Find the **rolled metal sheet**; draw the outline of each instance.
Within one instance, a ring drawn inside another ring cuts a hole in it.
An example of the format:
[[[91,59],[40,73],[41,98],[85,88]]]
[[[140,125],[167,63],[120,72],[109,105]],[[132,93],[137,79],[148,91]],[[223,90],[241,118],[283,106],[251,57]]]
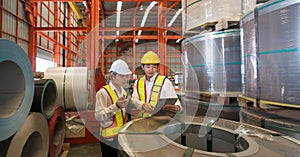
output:
[[[41,113],[37,113],[31,112],[26,119],[22,126],[13,137],[10,143],[7,153],[6,157],[26,157],[45,157],[48,155],[49,141],[49,131],[46,119],[44,117]]]
[[[194,157],[211,156],[234,156],[238,157],[247,156],[265,156],[265,155],[277,157],[286,156],[298,156],[300,141],[291,137],[279,136],[274,135],[281,135],[276,132],[250,125],[222,119],[218,119],[213,122],[209,121],[205,121],[205,117],[194,117],[182,115],[175,118],[175,119],[168,117],[153,117],[133,120],[126,124],[119,132],[118,137],[121,148],[126,156],[142,156],[146,157],[161,156],[166,153],[170,156],[181,157],[187,154],[189,154]]]
[[[276,115],[282,117],[293,119],[300,121],[300,109],[298,108],[291,108],[278,106],[263,104],[261,103],[259,106],[259,107],[262,111],[267,113]]]
[[[66,98],[66,104],[67,109],[69,109],[86,110],[88,102],[88,78],[87,67],[69,67],[67,71],[67,78],[66,85],[67,89],[65,94]]]
[[[246,123],[253,125],[254,125],[269,129],[295,138],[300,139],[300,122],[297,120],[276,115],[267,113],[259,110],[255,110],[250,108],[243,108],[240,113],[241,117],[241,122]]]
[[[22,125],[26,119],[31,107],[32,102],[34,93],[34,82],[32,68],[29,60],[26,54],[20,46],[11,41],[3,39],[0,39],[0,75],[1,73],[0,82],[0,131],[0,142],[8,138],[14,134]]]
[[[300,106],[300,84],[299,80],[300,74],[300,40],[299,36],[300,32],[300,8],[300,0],[274,0],[266,3],[258,8],[258,39],[259,59],[260,63],[259,70],[259,75],[261,90],[261,100],[265,100],[274,102],[278,102],[288,104],[292,104],[296,106]]]
[[[183,54],[184,74],[184,91],[217,92],[241,92],[241,62],[240,39],[240,30],[227,30],[227,31],[207,33],[208,34],[198,35],[185,39],[182,44]]]
[[[250,97],[257,98],[257,89],[258,91],[257,82],[257,64],[256,45],[256,31],[255,26],[256,20],[255,22],[254,12],[252,11],[242,17],[241,21],[242,47],[242,64],[244,67],[242,73],[242,92],[244,96]]]
[[[30,112],[38,112],[42,113],[45,118],[48,119],[54,114],[56,103],[57,105],[57,91],[55,82],[51,79],[42,79],[40,80],[36,80],[34,81],[35,85],[34,97],[31,108]]]
[[[54,113],[52,117],[48,120],[49,134],[49,152],[48,156],[51,157],[57,157],[61,153],[61,149],[64,141],[65,133],[65,114],[64,109],[60,106],[56,106],[55,112]]]
[[[65,67],[61,68],[48,68],[45,73],[45,78],[48,79],[53,79],[55,82],[57,86],[58,96],[58,104],[63,107],[67,110],[75,110],[86,109],[87,105],[87,96],[88,92],[87,90],[88,86],[87,79],[88,79],[87,72],[87,68],[85,67]]]
[[[66,108],[65,103],[65,97],[64,95],[66,86],[65,88],[66,75],[67,69],[66,67],[59,67],[57,68],[49,68],[45,71],[44,76],[45,79],[53,79],[55,82],[57,89],[58,96],[57,99],[57,103],[58,105],[63,107]]]

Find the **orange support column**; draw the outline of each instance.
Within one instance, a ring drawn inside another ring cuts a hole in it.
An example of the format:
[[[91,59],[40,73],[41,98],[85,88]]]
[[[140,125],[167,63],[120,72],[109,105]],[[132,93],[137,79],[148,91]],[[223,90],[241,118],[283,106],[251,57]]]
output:
[[[60,63],[60,57],[59,42],[59,35],[57,31],[55,31],[54,34],[54,41],[55,39],[54,48],[54,62],[56,67],[60,67],[61,66]],[[54,2],[54,27],[58,27],[59,16],[58,15],[58,3],[56,2]]]
[[[135,75],[136,73],[136,41],[135,43],[136,39],[136,28],[135,30],[136,26],[136,12],[139,7],[141,2],[140,1],[138,2],[137,3],[134,10],[132,20],[134,30],[133,31],[133,50],[132,48],[133,54],[133,59],[132,66],[132,70],[134,73]]]
[[[98,48],[99,42],[98,44],[99,34],[99,0],[92,0],[90,22],[91,22],[91,26],[88,33],[88,39],[87,37],[88,47],[87,56],[88,68],[91,73],[90,78],[90,84],[94,84],[95,80],[95,76],[94,74],[96,69],[98,65],[98,55],[99,51]],[[95,102],[95,88],[94,86],[90,86],[90,103],[94,104]]]
[[[94,19],[93,17],[94,28],[93,28],[95,33],[94,36],[94,45],[95,43],[94,48],[95,48],[94,55],[94,67],[92,68],[96,69],[98,67],[98,63],[99,49],[99,39],[98,41],[99,35],[99,0],[95,0],[95,4],[93,6],[95,11],[94,12]]]
[[[36,61],[37,49],[36,51],[37,34],[34,29],[34,28],[37,24],[37,19],[36,21],[37,15],[37,3],[31,4],[28,0],[26,4],[25,10],[27,13],[27,18],[30,22],[28,34],[28,56],[32,66],[32,69],[35,73],[36,69]],[[2,9],[2,6],[1,7]],[[2,31],[2,28],[1,29]]]
[[[105,43],[104,45],[105,40],[104,37],[105,33],[103,29],[102,30],[101,43],[101,70],[103,75],[105,75],[104,68],[104,53],[105,47],[104,48]],[[103,4],[103,0],[100,0],[99,5],[101,9],[101,20],[102,24],[101,22],[102,28],[106,27],[105,26],[105,19],[104,12],[105,12]]]
[[[71,65],[71,33],[72,32],[68,31],[67,38],[67,49],[68,47],[67,52],[67,67],[70,67]],[[71,16],[71,9],[69,5],[68,6],[68,27],[71,27],[71,22],[70,18]]]
[[[160,1],[162,2],[158,2],[158,54],[161,61],[160,66],[160,74],[163,75],[167,75],[168,72],[166,59],[167,57],[166,49],[165,48],[166,43],[165,39],[166,33],[165,27],[166,29],[166,12],[167,2],[165,1]]]
[[[105,33],[102,29],[102,33],[101,40],[102,41],[101,44],[102,42],[101,47],[101,70],[104,76],[105,73],[104,70],[104,56],[105,46],[105,42],[104,35]],[[106,27],[105,26],[105,23],[104,12],[102,15],[102,28]]]

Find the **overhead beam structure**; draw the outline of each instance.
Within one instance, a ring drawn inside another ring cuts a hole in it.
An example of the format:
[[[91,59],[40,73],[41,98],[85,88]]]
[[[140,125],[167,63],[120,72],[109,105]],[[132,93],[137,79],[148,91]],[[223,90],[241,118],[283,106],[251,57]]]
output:
[[[87,0],[29,0],[32,2],[82,2]]]
[[[122,0],[122,2],[141,2],[139,1],[146,2],[153,2],[153,0]],[[156,0],[154,1],[161,2],[167,2],[165,1],[170,2],[181,2],[181,0]],[[105,0],[105,2],[117,2],[121,0],[119,0]]]
[[[167,5],[167,2],[165,1],[161,1],[163,2],[158,2],[158,17],[157,21],[158,25],[158,53],[160,60],[161,58],[160,69],[160,74],[165,75],[168,73],[167,64],[167,45],[166,47],[167,40],[163,37],[165,37],[167,32],[165,31],[167,30],[161,28],[166,28],[166,11],[165,9]]]
[[[157,40],[158,38],[158,36],[156,35],[144,35],[140,36],[128,35],[123,35],[119,36],[115,35],[106,35],[102,36],[99,36],[99,40],[100,39],[103,37],[105,39],[109,39],[113,40],[117,38],[120,39],[133,39],[135,37],[136,39],[151,40]],[[168,39],[174,39],[174,40],[182,38],[182,36],[178,35],[166,35],[164,36],[163,37],[163,38]]]
[[[35,26],[34,31],[38,32],[49,31],[86,31],[87,29],[87,27],[36,27]]]
[[[68,3],[72,10],[75,14],[78,20],[79,19],[83,19],[83,16],[80,10],[77,6],[78,5],[76,5],[71,1],[68,2]]]
[[[136,26],[136,12],[138,9],[141,3],[140,1],[138,2],[137,3],[133,11],[132,22],[134,29]],[[136,31],[138,30],[133,30],[133,35],[134,35],[132,40],[133,42],[133,58],[136,58],[136,41],[135,43],[136,39]],[[136,62],[133,62],[133,63],[132,67],[136,67]]]
[[[66,31],[70,32],[74,31],[83,32],[87,32],[83,34],[78,34],[77,40],[87,39],[88,43],[87,48],[88,48],[87,52],[88,64],[89,69],[96,68],[98,65],[98,59],[101,59],[101,64],[100,64],[102,72],[105,73],[104,68],[106,66],[104,61],[105,45],[106,40],[111,40],[120,39],[124,41],[132,41],[133,51],[133,56],[135,59],[136,55],[135,48],[138,43],[133,41],[140,40],[157,40],[159,44],[157,49],[163,63],[167,63],[167,46],[168,40],[176,40],[183,37],[180,35],[168,35],[167,31],[179,32],[183,29],[177,26],[173,27],[167,27],[167,21],[166,17],[170,10],[177,8],[181,4],[181,0],[156,0],[158,9],[157,16],[158,27],[141,27],[140,24],[136,23],[136,13],[140,6],[144,2],[153,2],[153,0],[122,0],[123,3],[135,3],[132,16],[132,27],[105,27],[106,19],[106,13],[116,13],[116,10],[106,10],[104,5],[108,2],[116,3],[121,0],[29,0],[34,3],[41,2],[68,2],[69,5],[78,19],[82,18],[82,10],[76,9],[76,3],[72,2],[86,2],[87,6],[85,10],[86,15],[87,23],[86,27],[69,27],[71,26],[63,27],[56,26],[52,27],[34,27],[34,32],[40,34],[45,37],[48,36],[42,33],[47,31],[54,32]],[[128,32],[118,35],[106,35],[116,31]],[[168,69],[162,69],[163,74],[167,74]],[[140,35],[137,35],[137,31],[146,32]],[[48,40],[55,43],[57,41],[54,39],[50,39]],[[86,34],[92,34],[91,38],[84,35]],[[133,63],[133,67],[135,67],[135,63]],[[101,54],[100,58],[97,57]],[[57,45],[61,47],[63,45]],[[70,65],[69,61],[67,65]],[[94,54],[90,53],[94,52]]]

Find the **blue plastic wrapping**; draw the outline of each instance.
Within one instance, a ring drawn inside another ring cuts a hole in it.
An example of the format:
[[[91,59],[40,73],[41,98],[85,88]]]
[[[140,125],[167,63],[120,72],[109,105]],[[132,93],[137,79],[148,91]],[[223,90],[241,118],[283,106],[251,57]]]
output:
[[[259,54],[259,74],[261,93],[261,99],[264,100],[278,102],[282,103],[300,105],[300,80],[299,82],[300,74],[300,27],[300,0],[277,0],[275,1],[270,1],[266,3],[258,8],[258,38],[259,48],[258,46]]]
[[[184,91],[189,92],[241,92],[241,60],[240,37],[240,31],[241,30],[237,29],[218,32],[214,32],[201,35],[197,35],[190,38],[185,39],[182,44],[182,55],[184,67]]]
[[[254,12],[251,12],[242,17],[241,22],[241,29],[242,49],[242,61],[243,65],[242,76],[242,91],[243,95],[254,98],[257,98],[257,65],[256,44],[255,23]]]

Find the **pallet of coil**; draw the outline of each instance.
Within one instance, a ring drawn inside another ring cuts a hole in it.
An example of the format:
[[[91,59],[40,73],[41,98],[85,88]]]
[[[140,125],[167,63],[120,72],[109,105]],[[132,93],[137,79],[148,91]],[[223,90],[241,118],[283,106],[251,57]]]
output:
[[[255,98],[248,97],[244,95],[238,95],[237,99],[239,106],[244,107],[257,107],[256,100]]]
[[[222,105],[230,105],[237,102],[238,95],[242,94],[239,92],[192,92],[186,91],[185,94],[186,94],[185,97],[189,99],[196,100],[204,102],[212,103]]]
[[[300,113],[300,109],[299,105],[289,104],[271,101],[263,100],[256,98],[246,97],[248,96],[243,95],[239,95],[237,98],[237,99],[239,106],[246,108],[251,108],[262,111],[269,114],[273,114],[279,116],[287,118],[295,119],[299,121],[300,121],[300,117],[298,116]]]
[[[182,15],[182,19],[183,35],[184,35],[190,32],[199,32],[207,31],[211,32],[216,30],[217,31],[229,29],[234,28],[239,28],[239,22],[242,14],[249,11],[254,9],[256,5],[256,0],[243,0],[245,1],[237,0],[185,0],[181,2],[183,7]]]
[[[279,0],[273,0],[257,7],[254,12],[250,12],[243,17],[241,21],[241,26],[243,30],[243,41],[242,45],[244,54],[243,56],[244,60],[243,79],[243,96],[239,99],[239,103],[241,106],[258,108],[267,112],[279,115],[285,117],[299,117],[300,109],[300,89],[299,91],[300,84],[298,79],[300,75],[299,70],[300,66],[299,61],[299,50],[300,42],[299,37],[293,34],[299,34],[299,16],[298,16],[300,1],[288,0],[283,1]]]

